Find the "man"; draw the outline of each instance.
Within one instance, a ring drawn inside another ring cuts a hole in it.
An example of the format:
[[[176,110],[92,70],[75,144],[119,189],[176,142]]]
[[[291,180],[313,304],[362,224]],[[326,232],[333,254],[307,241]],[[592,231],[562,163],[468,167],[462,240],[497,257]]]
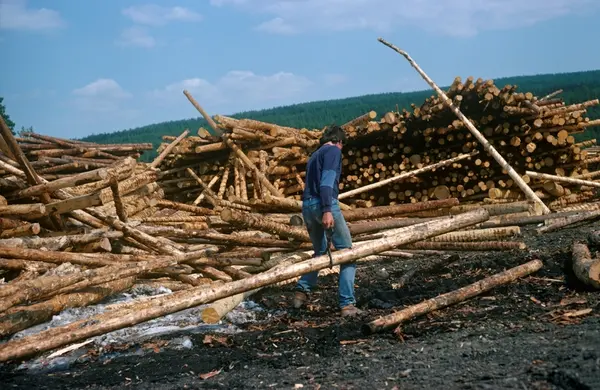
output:
[[[351,235],[341,211],[337,198],[339,191],[338,186],[341,174],[342,158],[342,147],[347,138],[344,130],[338,126],[331,126],[325,130],[320,140],[320,147],[311,156],[307,164],[303,202],[302,213],[312,244],[315,257],[325,254],[327,250],[327,241],[326,230],[331,229],[331,241],[336,250],[352,247]],[[351,316],[361,312],[355,307],[354,284],[356,264],[341,264],[338,285],[338,297],[342,316]],[[317,284],[318,271],[302,275],[297,285],[293,303],[294,308],[300,308],[306,301],[311,291]]]

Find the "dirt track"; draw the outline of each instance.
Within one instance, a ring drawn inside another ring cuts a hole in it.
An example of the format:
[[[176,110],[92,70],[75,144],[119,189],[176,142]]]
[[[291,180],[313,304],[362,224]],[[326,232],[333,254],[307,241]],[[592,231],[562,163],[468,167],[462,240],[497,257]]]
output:
[[[67,371],[34,375],[15,371],[13,366],[0,366],[3,388],[69,389],[78,388],[102,389],[107,388],[157,389],[212,388],[219,389],[294,388],[297,383],[308,389],[439,389],[600,389],[600,292],[590,292],[580,288],[569,274],[570,246],[574,238],[585,239],[588,231],[600,228],[600,223],[537,237],[525,231],[525,239],[530,252],[478,253],[461,254],[459,260],[433,274],[416,275],[403,290],[393,291],[390,285],[419,260],[398,260],[392,263],[361,265],[357,274],[357,294],[359,305],[365,312],[362,318],[341,320],[336,309],[337,291],[335,276],[324,277],[307,310],[292,312],[289,306],[293,285],[282,288],[264,290],[253,299],[273,312],[270,317],[248,327],[245,333],[229,336],[215,335],[211,342],[203,335],[190,335],[194,348],[175,350],[156,342],[157,350],[141,356],[117,357],[104,363],[96,362],[75,365]],[[544,262],[543,269],[531,276],[458,305],[444,309],[405,324],[402,342],[390,332],[368,336],[361,334],[361,324],[380,315],[460,287],[536,257]],[[567,318],[561,314],[591,307],[592,313],[579,317]],[[218,374],[206,379],[199,376],[220,369]],[[390,277],[379,277],[377,271],[384,267]]]

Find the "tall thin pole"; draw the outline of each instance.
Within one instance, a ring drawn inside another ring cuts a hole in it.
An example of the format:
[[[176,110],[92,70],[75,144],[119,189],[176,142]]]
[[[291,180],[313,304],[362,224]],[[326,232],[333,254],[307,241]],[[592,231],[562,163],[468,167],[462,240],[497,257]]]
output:
[[[378,38],[378,41],[395,51],[404,57],[411,65],[422,77],[437,93],[441,97],[444,102],[465,125],[483,146],[485,151],[493,157],[508,174],[525,194],[528,199],[539,205],[543,214],[550,214],[551,211],[523,180],[515,170],[510,165],[487,140],[466,116],[453,104],[451,100],[419,66],[409,55],[407,52],[386,41],[382,38]]]

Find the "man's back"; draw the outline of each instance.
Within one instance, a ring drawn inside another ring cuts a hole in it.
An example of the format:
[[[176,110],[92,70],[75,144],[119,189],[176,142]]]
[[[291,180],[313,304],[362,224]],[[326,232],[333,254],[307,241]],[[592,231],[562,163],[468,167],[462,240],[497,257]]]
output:
[[[341,173],[341,151],[337,146],[325,144],[312,154],[307,164],[306,172],[305,187],[302,199],[319,198],[324,212],[330,209],[332,200],[337,198],[339,191],[338,185]]]

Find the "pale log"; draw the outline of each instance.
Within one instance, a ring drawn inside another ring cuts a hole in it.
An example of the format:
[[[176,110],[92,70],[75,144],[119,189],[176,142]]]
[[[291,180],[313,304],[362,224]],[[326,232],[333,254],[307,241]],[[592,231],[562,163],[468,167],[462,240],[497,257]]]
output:
[[[169,155],[174,148],[189,134],[189,130],[187,129],[182,133],[174,140],[161,152],[159,156],[156,157],[150,165],[149,167],[152,168],[156,168],[160,165],[167,155]]]
[[[59,189],[77,186],[92,181],[96,181],[106,179],[108,175],[107,169],[103,168],[80,173],[44,183],[38,184],[10,194],[10,198],[22,198],[38,196],[44,193],[51,193]]]
[[[114,205],[118,218],[123,222],[128,222],[128,218],[120,191],[119,186],[118,180],[116,176],[111,176],[109,181],[113,199]]]
[[[0,229],[0,239],[27,236],[35,235],[39,234],[41,229],[39,223],[27,223],[20,226],[8,229]]]
[[[573,225],[577,223],[593,220],[600,218],[600,210],[596,210],[592,211],[583,212],[579,213],[554,220],[551,224],[539,228],[535,231],[539,234],[547,233],[550,232]]]
[[[389,329],[398,326],[402,323],[420,316],[449,306],[466,300],[481,294],[499,286],[513,282],[518,279],[531,274],[542,268],[543,264],[541,260],[537,259],[526,263],[491,276],[477,282],[448,293],[444,294],[409,307],[365,324],[362,329],[365,334],[371,334]]]
[[[221,129],[218,127],[214,121],[199,104],[187,90],[184,90],[183,92],[190,102],[204,118],[208,123],[211,128],[212,128],[216,135],[220,136],[222,133]]]
[[[600,188],[600,182],[593,181],[561,176],[552,175],[529,171],[526,171],[526,174],[531,177],[534,178],[549,180],[557,182],[561,182],[566,183],[583,186],[593,187]]]
[[[0,206],[0,216],[5,217],[19,217],[25,219],[32,219],[39,218],[46,215],[46,206],[42,203],[33,203],[29,204],[15,204]]]
[[[136,277],[130,277],[101,284],[76,292],[69,294],[63,294],[55,296],[49,300],[22,307],[15,307],[8,310],[0,318],[0,337],[10,335],[38,324],[48,321],[55,315],[68,308],[82,307],[96,303],[111,295],[125,290],[131,287],[135,281]]]

